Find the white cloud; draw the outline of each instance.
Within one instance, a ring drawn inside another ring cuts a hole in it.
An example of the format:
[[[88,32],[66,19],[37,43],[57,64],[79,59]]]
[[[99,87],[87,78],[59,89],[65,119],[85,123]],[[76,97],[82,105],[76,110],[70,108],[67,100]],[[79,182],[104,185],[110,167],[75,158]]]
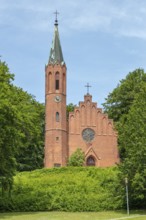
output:
[[[111,0],[93,0],[89,1],[85,0],[77,0],[71,1],[61,0],[27,0],[23,1],[17,0],[0,0],[0,23],[2,26],[6,25],[10,25],[16,27],[22,28],[43,31],[49,31],[49,25],[54,22],[53,12],[57,9],[60,13],[59,18],[63,24],[64,24],[62,28],[73,31],[75,29],[83,31],[101,31],[111,33],[128,37],[136,37],[146,39],[146,26],[145,22],[146,18],[146,2],[139,0],[125,0],[121,1]]]
[[[59,30],[63,49],[66,49],[64,55],[66,55],[70,82],[68,85],[69,91],[75,81],[76,89],[74,93],[79,94],[77,88],[81,88],[80,84],[82,83],[84,89],[85,82],[90,82],[94,85],[96,83],[98,91],[95,91],[97,97],[99,89],[101,93],[107,88],[110,90],[124,75],[138,66],[145,66],[145,42],[130,38],[138,38],[146,40],[146,1],[142,0],[66,0],[0,0],[0,26],[1,30],[0,39],[3,44],[1,44],[1,53],[8,62],[14,73],[16,73],[17,84],[37,96],[40,97],[42,93],[43,79],[38,80],[34,86],[30,86],[30,78],[33,82],[33,73],[36,72],[43,77],[40,73],[44,71],[42,68],[44,61],[48,57],[49,49],[49,36],[48,32],[51,32],[50,39],[51,43],[54,20],[54,11],[59,10]],[[82,36],[87,35],[82,43]],[[96,56],[96,65],[93,59]],[[104,40],[99,37],[104,36]],[[75,97],[72,92],[71,97]],[[113,36],[121,36],[118,38]],[[74,39],[74,32],[76,35]],[[103,32],[106,34],[98,33]],[[46,32],[45,34],[41,32]]]

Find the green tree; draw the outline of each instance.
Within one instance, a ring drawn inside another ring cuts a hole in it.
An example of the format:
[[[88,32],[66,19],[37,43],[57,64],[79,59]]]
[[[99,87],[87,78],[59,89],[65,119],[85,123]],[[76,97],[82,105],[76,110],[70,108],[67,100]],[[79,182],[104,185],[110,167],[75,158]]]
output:
[[[44,137],[44,105],[36,101],[34,97],[21,89],[13,85],[14,75],[10,73],[9,69],[5,62],[0,61],[0,183],[2,190],[3,196],[6,191],[10,193],[13,181],[13,176],[15,173],[17,167],[20,170],[31,170],[43,167],[43,159]]]
[[[68,163],[68,166],[77,166],[75,167],[83,166],[83,165],[85,161],[85,156],[83,151],[79,148],[70,156]]]
[[[145,181],[146,175],[146,74],[143,69],[137,69],[127,75],[125,79],[121,80],[119,85],[108,96],[104,105],[105,110],[111,118],[113,118],[116,123],[116,127],[118,131],[118,139],[120,152],[121,162],[119,166],[120,170],[122,171],[120,176],[121,182],[123,185],[124,178],[128,176],[129,184],[130,207],[144,207],[146,200],[146,185]]]
[[[125,148],[120,142],[120,135],[122,134],[123,130],[121,126],[122,124],[122,127],[124,122],[125,124],[130,110],[137,96],[137,94],[141,93],[142,87],[143,89],[146,85],[146,74],[143,69],[137,69],[134,71],[129,73],[126,77],[126,78],[121,80],[119,84],[108,96],[105,103],[103,104],[105,112],[109,115],[109,117],[113,119],[115,123],[116,128],[118,131],[119,135],[118,142],[120,152],[120,156],[122,160],[123,159],[125,154]]]
[[[67,116],[67,120],[69,116],[69,112],[73,112],[76,105],[72,104],[74,103],[69,103],[66,108]]]
[[[17,109],[17,124],[15,127],[19,133],[19,143],[17,143],[17,147],[19,148],[19,152],[18,150],[16,156],[17,164],[17,168],[20,172],[21,171],[31,170],[44,167],[43,166],[44,148],[44,105],[36,101],[34,96],[31,95],[19,88],[13,85],[11,88],[11,91],[13,95],[11,98],[12,105],[10,106],[14,105]]]
[[[116,88],[110,93],[106,99],[106,102],[103,104],[105,112],[108,113],[109,117],[113,119],[116,122],[118,122],[121,118],[123,115],[127,115],[133,102],[134,101],[137,94],[138,93],[140,92],[142,87],[146,84],[146,74],[143,69],[136,69],[135,71],[131,72],[127,75],[125,79],[122,79]]]
[[[21,112],[21,121],[22,125],[21,127],[21,131],[23,135],[21,140],[20,149],[17,155],[17,161],[18,165],[17,166],[19,171],[33,170],[36,169],[41,168],[43,167],[44,149],[44,105],[37,102],[32,96],[27,94],[26,98],[28,99],[21,101],[20,100]]]
[[[122,174],[123,180],[125,176],[127,176],[129,180],[129,186],[130,194],[129,192],[130,197],[131,207],[135,208],[145,208],[146,198],[146,144],[146,86],[141,89],[141,90],[136,96],[132,106],[127,117],[126,122],[126,124],[124,118],[122,120],[119,127],[119,134],[120,144],[124,149],[124,155],[122,164],[120,166],[121,172],[122,170]]]
[[[15,172],[16,168],[16,162],[15,155],[17,151],[16,147],[19,141],[19,136],[20,134],[18,130],[17,131],[18,115],[17,106],[13,105],[12,100],[13,95],[12,88],[12,82],[14,78],[14,75],[9,72],[9,69],[5,62],[0,61],[0,179],[2,190],[2,195],[4,195],[5,191],[8,191],[10,196],[10,193],[12,185],[13,176]]]

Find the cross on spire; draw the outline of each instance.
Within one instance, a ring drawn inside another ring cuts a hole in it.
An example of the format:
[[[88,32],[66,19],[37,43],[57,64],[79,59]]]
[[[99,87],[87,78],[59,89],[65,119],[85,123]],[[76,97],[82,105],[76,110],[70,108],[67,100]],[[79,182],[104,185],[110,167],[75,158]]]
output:
[[[84,86],[87,87],[87,95],[89,95],[89,88],[93,86],[88,85],[90,84],[88,82],[87,85]]]
[[[57,10],[54,12],[55,16],[55,25],[57,26],[58,25],[58,21],[57,17],[59,14],[59,12]]]

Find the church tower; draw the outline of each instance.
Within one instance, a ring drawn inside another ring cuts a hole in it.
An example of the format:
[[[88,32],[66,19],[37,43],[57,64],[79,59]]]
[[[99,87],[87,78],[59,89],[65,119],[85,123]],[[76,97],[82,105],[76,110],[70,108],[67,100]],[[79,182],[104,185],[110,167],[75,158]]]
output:
[[[59,36],[57,16],[56,17],[54,28],[54,35],[48,63],[45,67],[45,100],[46,104],[45,115],[45,155],[44,164],[46,168],[53,167],[58,167],[66,165],[68,152],[67,151],[67,131],[66,108],[66,71],[67,71],[62,52]],[[56,14],[57,15],[57,11]]]

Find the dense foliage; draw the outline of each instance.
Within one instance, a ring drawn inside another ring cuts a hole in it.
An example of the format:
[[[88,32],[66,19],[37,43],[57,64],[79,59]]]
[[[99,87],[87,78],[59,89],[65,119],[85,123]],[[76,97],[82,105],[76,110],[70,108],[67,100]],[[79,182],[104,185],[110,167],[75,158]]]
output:
[[[105,112],[107,112],[109,117],[113,119],[116,122],[120,120],[123,115],[127,115],[134,100],[137,95],[146,84],[146,74],[143,69],[136,69],[135,71],[131,72],[127,75],[125,79],[122,79],[116,88],[110,93],[106,99],[106,102],[103,104]]]
[[[75,166],[79,167],[84,165],[85,159],[85,155],[83,151],[81,150],[83,149],[78,148],[70,157],[68,162],[68,166]]]
[[[74,103],[69,103],[66,108],[67,118],[68,120],[69,116],[69,112],[73,112],[76,105],[72,104]]]
[[[30,95],[26,93],[25,96],[23,91],[23,96],[24,96],[22,100],[19,99],[19,106],[21,113],[22,120],[21,121],[21,127],[19,127],[20,131],[21,131],[22,137],[21,142],[19,146],[19,150],[17,156],[17,167],[19,171],[33,170],[38,168],[42,168],[43,167],[43,163],[44,153],[43,155],[44,149],[44,105],[39,103]],[[19,97],[20,99],[20,94]]]
[[[124,175],[128,177],[129,181],[130,197],[130,202],[132,207],[140,208],[144,208],[146,203],[146,148],[146,85],[144,89],[144,87],[142,88],[140,93],[138,93],[132,105],[128,115],[125,124],[124,116],[120,124],[119,129],[119,136],[121,148],[123,148],[123,154],[124,154],[123,158],[123,162],[120,167]]]
[[[12,185],[12,178],[14,174],[16,165],[16,161],[15,157],[16,147],[14,146],[18,145],[19,141],[20,134],[17,130],[18,123],[17,116],[17,107],[12,104],[13,89],[11,82],[12,81],[14,76],[13,75],[9,73],[9,70],[6,64],[0,61],[0,182],[2,189],[2,196],[6,190],[10,195],[10,193]]]
[[[8,192],[10,197],[10,192],[12,187],[13,177],[17,168],[20,170],[30,170],[42,167],[43,165],[43,141],[44,114],[44,106],[36,101],[34,97],[21,89],[13,85],[14,75],[10,73],[9,69],[5,62],[0,61],[0,183],[2,187],[2,194]]]
[[[0,199],[0,207],[1,211],[45,211],[43,210],[50,211],[54,210],[67,211],[92,211],[107,210],[120,209],[123,205],[123,198],[124,197],[119,196],[119,191],[125,190],[119,185],[118,178],[118,172],[117,168],[101,169],[93,167],[66,167],[64,168],[43,169],[29,172],[24,172],[18,173],[14,179],[14,184],[12,194],[12,200],[8,200]],[[123,196],[126,194],[123,192]]]
[[[141,69],[130,72],[108,96],[104,105],[105,112],[108,113],[109,117],[114,119],[116,127],[118,131],[118,140],[121,159],[121,163],[118,168],[103,169],[79,167],[72,167],[53,169],[45,169],[28,172],[19,173],[14,179],[14,187],[13,184],[13,177],[17,171],[29,171],[43,167],[44,128],[44,105],[36,101],[34,97],[21,89],[13,85],[14,75],[10,73],[9,69],[5,62],[0,61],[0,187],[1,191],[0,198],[0,210],[7,211],[7,210],[24,211],[54,210],[75,211],[93,211],[113,209],[118,209],[124,207],[125,203],[124,182],[125,177],[128,177],[129,185],[130,208],[140,208],[145,207],[146,199],[146,105],[146,73]],[[79,149],[69,158],[69,166],[82,166],[84,162],[84,153]],[[74,110],[74,106],[72,103],[67,106],[67,117],[69,116],[69,112]]]
[[[121,163],[119,168],[122,172],[120,177],[122,182],[125,177],[128,177],[129,185],[130,207],[136,208],[140,208],[145,207],[146,199],[146,180],[145,182],[146,174],[146,73],[141,69],[137,69],[127,75],[125,79],[121,80],[117,88],[114,89],[112,93],[110,93],[104,105],[106,111],[115,121],[119,139],[118,138],[121,159]]]

